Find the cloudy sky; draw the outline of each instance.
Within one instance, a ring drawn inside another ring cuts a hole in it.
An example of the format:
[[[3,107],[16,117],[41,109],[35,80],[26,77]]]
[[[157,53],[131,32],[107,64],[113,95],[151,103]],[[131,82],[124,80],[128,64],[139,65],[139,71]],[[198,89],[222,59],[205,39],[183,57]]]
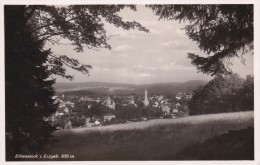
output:
[[[101,81],[106,82],[129,83],[141,84],[146,83],[175,82],[184,82],[190,80],[210,80],[212,77],[197,72],[196,67],[192,65],[187,57],[187,52],[191,52],[202,55],[204,54],[198,49],[198,46],[187,37],[182,29],[186,25],[175,21],[158,21],[158,17],[153,14],[151,10],[139,5],[136,12],[125,10],[119,14],[126,20],[136,20],[151,31],[151,33],[147,33],[134,30],[127,31],[119,28],[116,28],[112,25],[106,24],[107,34],[110,35],[118,35],[109,39],[109,43],[112,47],[112,50],[100,49],[96,51],[85,49],[83,53],[76,53],[73,49],[74,47],[69,45],[51,46],[54,53],[61,54],[65,54],[71,57],[78,59],[81,63],[88,64],[93,66],[89,76],[80,73],[72,70],[68,70],[69,73],[75,76],[74,82]],[[243,77],[248,74],[253,74],[253,56],[250,54],[243,57],[247,60],[246,65],[241,64],[239,59],[233,60],[233,66],[231,66],[234,72],[238,73]],[[57,82],[70,82],[70,81],[57,76]]]

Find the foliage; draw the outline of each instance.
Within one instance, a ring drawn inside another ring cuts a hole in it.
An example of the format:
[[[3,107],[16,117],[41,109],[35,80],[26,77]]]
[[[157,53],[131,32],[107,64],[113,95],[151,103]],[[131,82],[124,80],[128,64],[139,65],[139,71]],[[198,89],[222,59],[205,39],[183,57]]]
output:
[[[86,118],[80,118],[77,116],[72,116],[74,117],[70,117],[70,121],[71,121],[73,127],[77,127],[82,126],[86,124]]]
[[[34,36],[30,32],[31,28],[30,26],[20,29],[20,27],[15,25],[20,23],[22,24],[24,20],[17,10],[23,10],[23,8],[7,7],[5,9],[5,26],[6,24],[5,33],[5,51],[6,55],[5,62],[6,97],[6,135],[6,150],[7,160],[14,160],[14,154],[27,153],[36,153],[42,146],[48,142],[46,139],[50,138],[52,133],[55,129],[46,119],[56,111],[57,106],[52,98],[54,94],[53,83],[54,85],[54,80],[48,79],[51,73],[48,70],[46,63],[50,51],[46,50],[43,50],[43,42],[35,39]]]
[[[221,74],[229,72],[227,65],[230,64],[229,58],[241,56],[244,63],[243,55],[254,49],[253,48],[253,5],[226,5],[220,4],[222,5],[148,5],[160,19],[175,20],[179,20],[179,22],[184,22],[188,20],[189,24],[185,26],[186,35],[193,41],[197,43],[200,49],[206,53],[209,57],[203,57],[192,53],[188,53],[188,56],[191,60],[192,64],[196,66],[199,71],[212,75]]]
[[[142,114],[142,112],[143,112],[141,108],[138,108],[133,105],[129,104],[131,105],[124,105],[126,106],[120,105],[118,106],[116,110],[117,110],[117,118],[128,120],[131,119],[137,119],[141,118]]]
[[[94,102],[89,102],[85,101],[83,102],[76,102],[75,106],[75,110],[72,112],[76,112],[78,115],[84,115],[90,117],[96,116],[101,117],[103,117],[103,115],[108,114],[115,114],[115,110],[111,109],[108,107],[100,103]],[[88,106],[91,105],[90,107]]]
[[[253,93],[253,78],[249,75],[246,80],[241,78],[236,74],[227,74],[229,75],[219,76],[216,77],[203,87],[201,86],[196,89],[193,93],[192,99],[189,102],[190,115],[202,114],[215,113],[225,112],[238,111],[253,110],[253,98],[254,100]]]
[[[240,105],[243,106],[243,109],[248,109],[253,110],[254,108],[254,77],[249,75],[248,75],[245,80],[243,85],[240,91],[239,90],[239,95],[242,96],[239,101],[244,104]]]
[[[111,46],[107,42],[112,36],[107,36],[105,28],[105,22],[112,24],[117,27],[120,27],[126,30],[137,29],[141,31],[148,32],[148,30],[136,21],[125,21],[118,14],[121,10],[127,7],[136,12],[136,7],[133,5],[84,5],[58,6],[39,6],[33,5],[24,7],[25,9],[26,24],[32,26],[33,28],[30,32],[34,35],[37,40],[46,41],[55,44],[63,44],[63,41],[71,41],[77,52],[83,52],[84,45],[89,49],[104,48],[111,49]],[[65,55],[56,55],[52,53],[48,57],[48,64],[52,73],[68,79],[73,79],[73,75],[67,75],[65,66],[81,72],[84,74],[88,74],[92,66],[88,65],[80,64],[78,60],[70,58]]]
[[[160,108],[156,107],[148,106],[149,107],[144,107],[143,110],[143,115],[144,117],[153,118],[158,118],[162,116],[163,116],[163,112]]]
[[[110,125],[119,124],[126,123],[126,121],[122,119],[117,119],[113,118],[109,121],[110,120],[107,120],[103,122],[102,123],[103,127],[105,125]]]
[[[93,116],[98,116],[103,117],[103,115],[108,114],[112,114],[116,112],[114,110],[109,108],[106,106],[99,103],[94,102],[91,108],[90,109],[90,115]]]
[[[177,114],[179,115],[182,116],[180,115],[188,114],[189,110],[187,106],[185,105],[180,105],[178,108],[179,113]]]
[[[184,94],[181,98],[181,99],[176,100],[176,102],[180,104],[181,105],[187,105],[188,100],[186,98]]]
[[[55,6],[45,6],[5,5],[5,52],[6,98],[6,122],[7,160],[14,160],[14,154],[37,152],[48,140],[55,128],[50,125],[45,119],[56,111],[57,106],[52,98],[54,94],[53,84],[56,81],[50,77],[53,75],[58,75],[68,79],[73,79],[73,75],[67,75],[65,66],[81,72],[87,75],[92,66],[88,65],[82,64],[77,60],[63,55],[52,54],[51,49],[46,50],[44,46],[47,41],[53,44],[62,44],[62,41],[67,40],[71,41],[77,51],[83,51],[83,47],[85,46],[91,49],[98,48],[111,48],[107,41],[109,38],[106,33],[104,26],[104,21],[127,30],[132,29],[136,29],[147,32],[148,30],[135,21],[131,22],[123,20],[118,14],[123,8],[127,7],[135,11],[135,6],[115,5],[69,6],[65,7]]]

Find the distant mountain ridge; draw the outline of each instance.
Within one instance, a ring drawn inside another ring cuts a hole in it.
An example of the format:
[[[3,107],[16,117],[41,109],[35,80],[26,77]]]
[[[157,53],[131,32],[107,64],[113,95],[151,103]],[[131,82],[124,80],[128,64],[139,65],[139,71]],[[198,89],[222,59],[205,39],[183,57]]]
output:
[[[144,84],[131,84],[121,83],[99,82],[92,82],[70,83],[56,83],[54,86],[57,92],[64,93],[64,92],[75,93],[79,93],[84,94],[84,92],[87,93],[95,93],[101,95],[111,94],[122,95],[134,94],[138,95],[142,95],[145,89],[147,89],[150,94],[154,93],[175,94],[181,91],[184,92],[190,92],[192,91],[200,85],[204,85],[209,81],[201,80],[189,80],[191,81],[183,82],[162,83]]]

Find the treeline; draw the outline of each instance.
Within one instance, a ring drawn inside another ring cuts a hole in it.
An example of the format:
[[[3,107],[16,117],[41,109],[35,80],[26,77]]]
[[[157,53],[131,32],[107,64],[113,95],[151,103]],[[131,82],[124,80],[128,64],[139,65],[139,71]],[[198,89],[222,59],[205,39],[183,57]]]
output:
[[[254,76],[248,75],[245,79],[241,78],[238,74],[226,74],[228,75],[217,76],[204,86],[200,86],[195,90],[193,91],[193,95],[191,99],[188,104],[189,110],[189,114],[192,115],[218,113],[229,112],[254,110]]]

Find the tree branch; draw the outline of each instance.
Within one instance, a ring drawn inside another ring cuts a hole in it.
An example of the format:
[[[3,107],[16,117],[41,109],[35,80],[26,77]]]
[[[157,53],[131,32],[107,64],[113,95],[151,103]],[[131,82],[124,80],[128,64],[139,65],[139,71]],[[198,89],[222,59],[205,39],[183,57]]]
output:
[[[35,11],[36,10],[36,6],[33,6],[33,7],[28,15],[25,19],[25,23],[27,23],[27,22],[31,17]]]
[[[36,28],[31,32],[35,32],[43,28],[50,26],[55,25],[55,23],[49,23],[51,24],[47,24]],[[76,19],[78,17],[74,17],[68,20],[65,20],[65,22],[69,22]]]

